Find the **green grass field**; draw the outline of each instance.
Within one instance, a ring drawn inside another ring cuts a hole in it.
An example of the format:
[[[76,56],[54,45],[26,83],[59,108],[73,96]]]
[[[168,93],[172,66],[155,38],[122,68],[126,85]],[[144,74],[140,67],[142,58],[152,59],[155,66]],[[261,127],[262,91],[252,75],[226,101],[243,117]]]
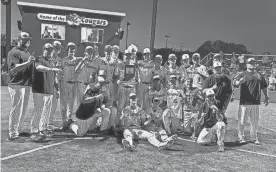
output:
[[[238,101],[235,101],[229,105],[227,116],[229,123],[226,134],[225,142],[226,150],[222,153],[217,152],[217,146],[201,146],[189,140],[189,137],[180,137],[172,147],[167,150],[158,151],[157,148],[153,147],[144,141],[139,141],[136,151],[130,152],[123,149],[121,145],[117,143],[115,138],[111,137],[102,138],[93,136],[92,134],[88,134],[85,138],[77,138],[71,133],[56,133],[54,137],[42,143],[29,142],[27,136],[24,142],[20,143],[7,141],[8,125],[8,119],[10,107],[10,98],[6,87],[1,87],[1,168],[3,172],[24,171],[28,172],[35,171],[43,171],[48,172],[57,171],[61,172],[108,171],[122,171],[126,172],[135,171],[208,171],[246,171],[250,172],[255,171],[275,171],[276,167],[276,104],[271,104],[267,107],[261,106],[261,112],[259,134],[261,145],[257,146],[250,143],[243,145],[237,144],[237,121]],[[24,123],[27,132],[33,107],[33,101],[31,97],[28,111]],[[246,128],[246,135],[249,139],[249,123]],[[56,123],[59,124],[59,117],[57,112],[57,118]]]

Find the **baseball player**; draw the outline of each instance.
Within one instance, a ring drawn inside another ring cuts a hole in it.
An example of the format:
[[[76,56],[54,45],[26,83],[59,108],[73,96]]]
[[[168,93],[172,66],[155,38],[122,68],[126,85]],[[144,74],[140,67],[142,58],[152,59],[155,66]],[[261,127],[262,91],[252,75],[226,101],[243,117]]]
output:
[[[54,125],[55,115],[56,110],[59,97],[61,89],[63,89],[64,88],[60,87],[61,81],[60,77],[60,73],[57,73],[56,80],[55,84],[56,82],[55,89],[53,95],[52,103],[51,114],[50,112],[49,122],[47,126],[47,131],[48,129],[49,134],[55,129]],[[62,47],[61,43],[59,41],[55,41],[52,43],[54,50],[53,55],[51,59],[52,62],[54,66],[61,69],[60,66],[60,59],[59,55],[61,51]]]
[[[182,73],[180,68],[177,66],[176,65],[176,59],[177,59],[175,54],[170,54],[168,60],[169,65],[165,68],[166,70],[166,87],[169,88],[170,86],[169,87],[170,81],[170,76],[173,75],[176,77],[176,86],[179,87],[180,85],[180,81],[182,77]]]
[[[193,78],[193,80],[194,84],[198,85],[198,84],[202,86],[203,85],[203,81],[208,77],[208,75],[206,67],[200,64],[200,54],[196,53],[195,52],[192,56],[193,64],[194,65],[192,65],[188,68],[188,72],[189,78]]]
[[[166,141],[173,140],[177,139],[177,135],[172,135],[170,138],[167,134],[163,127],[163,121],[162,119],[163,111],[159,106],[159,105],[161,102],[159,98],[158,97],[154,97],[152,100],[152,105],[150,109],[146,112],[146,116],[147,120],[144,124],[144,127],[147,131],[152,132],[156,135],[157,139],[164,142]]]
[[[201,131],[196,142],[203,145],[207,145],[210,144],[215,141],[216,137],[215,137],[217,134],[217,143],[219,147],[217,151],[222,152],[224,151],[224,145],[225,127],[225,123],[221,120],[223,120],[223,116],[222,116],[217,108],[214,104],[214,100],[215,94],[213,90],[211,89],[206,89],[204,90],[206,97],[205,101],[200,110],[199,115],[199,122],[202,126],[203,129]]]
[[[123,61],[119,59],[119,46],[115,45],[112,48],[112,58],[115,64],[114,74],[113,79],[112,86],[113,98],[112,102],[115,103],[118,99],[118,86],[117,82],[119,78],[119,70],[120,66],[123,62]]]
[[[76,115],[77,121],[74,122],[71,120],[66,123],[66,128],[70,128],[77,136],[84,136],[90,129],[94,129],[96,126],[97,121],[99,117],[103,118],[100,129],[102,133],[106,133],[108,125],[109,116],[110,114],[110,110],[105,106],[107,102],[109,102],[108,90],[104,89],[104,83],[105,81],[103,77],[97,77],[97,78],[96,82],[90,82],[87,87],[84,94],[83,99],[81,103],[76,112]],[[93,78],[90,79],[94,80]]]
[[[154,66],[152,72],[152,77],[156,76],[154,75],[158,75],[160,76],[161,84],[164,85],[165,85],[165,73],[166,75],[165,69],[162,65],[161,67],[162,63],[162,56],[160,55],[156,55],[154,61]]]
[[[190,64],[190,59],[189,54],[184,54],[182,55],[181,64],[180,68],[182,73],[181,83],[181,85],[182,83],[184,87],[184,82],[188,77],[188,69],[191,65]]]
[[[72,42],[70,42],[67,44],[66,51],[68,54],[68,56],[63,59],[63,63],[62,66],[64,66],[63,69],[63,80],[65,84],[64,99],[66,101],[61,101],[65,104],[62,105],[66,111],[65,110],[65,114],[62,114],[62,115],[63,125],[67,119],[67,121],[72,119],[72,116],[74,112],[73,110],[74,104],[74,102],[76,98],[76,92],[78,84],[77,83],[77,74],[75,70],[78,64],[81,59],[77,57],[75,57],[75,52],[76,54],[77,49],[76,45]],[[63,129],[63,127],[60,128]]]
[[[145,110],[149,108],[147,103],[145,103],[146,93],[148,93],[151,82],[152,76],[152,72],[154,65],[153,61],[151,61],[151,53],[149,48],[145,48],[143,52],[143,60],[138,61],[138,73],[140,80],[139,79],[139,84],[137,87],[138,99],[139,103],[138,104],[143,108],[141,109]]]
[[[201,105],[204,101],[204,95],[201,90],[200,87],[200,86],[193,84],[193,79],[191,78],[187,78],[186,82],[185,80],[184,94],[183,103],[184,101],[183,107],[184,117],[183,124],[184,132],[188,133],[194,141],[196,139],[195,132],[197,131],[198,127],[198,113]]]
[[[136,84],[138,80],[138,76],[136,68],[136,66],[132,63],[131,62],[132,53],[128,50],[126,50],[125,53],[124,62],[119,72],[120,76],[118,82],[117,82],[119,86],[118,93],[118,101],[117,106],[118,104],[118,111],[120,115],[121,113],[121,112],[126,106],[129,101],[129,94],[135,92],[135,84]]]
[[[105,79],[105,87],[109,92],[110,98],[110,102],[107,108],[110,108],[111,112],[110,120],[110,126],[113,128],[115,128],[118,123],[119,125],[119,118],[117,118],[117,110],[114,106],[114,101],[116,101],[115,97],[114,99],[113,85],[114,71],[115,73],[116,65],[117,65],[115,59],[113,59],[112,54],[112,48],[110,45],[106,45],[105,48],[105,57],[102,58],[102,62],[99,67],[99,74],[97,75],[104,77]]]
[[[31,139],[36,140],[42,140],[46,138],[47,132],[47,126],[51,111],[52,101],[54,92],[54,88],[56,73],[54,72],[61,72],[61,69],[55,68],[54,64],[50,60],[52,57],[54,48],[51,43],[46,43],[43,47],[43,52],[42,56],[38,57],[35,63],[35,69],[33,75],[33,83],[32,88],[34,103],[34,111],[33,115],[31,119]]]
[[[35,57],[28,52],[28,47],[30,46],[30,42],[31,38],[29,34],[25,32],[21,32],[18,41],[18,45],[11,49],[8,54],[7,61],[8,59],[9,79],[8,88],[11,99],[12,107],[10,111],[9,118],[9,135],[8,140],[13,141],[19,139],[20,132],[22,132],[23,121],[25,116],[28,105],[31,85],[32,72],[35,59]]]
[[[184,96],[183,93],[183,91],[176,86],[177,82],[177,78],[175,75],[171,75],[170,78],[170,87],[167,92],[167,109],[164,111],[163,116],[164,127],[166,131],[169,135],[174,134],[176,133],[178,129],[182,129],[181,128],[182,123],[181,122],[183,118],[183,114],[182,100]]]
[[[96,81],[96,77],[99,70],[99,66],[101,62],[101,59],[97,58],[94,57],[94,51],[92,46],[87,46],[85,49],[85,51],[84,58],[80,61],[76,67],[75,71],[77,74],[77,85],[77,106],[79,106],[82,100],[84,92],[86,88],[89,83],[89,81],[94,82]]]
[[[151,144],[157,147],[161,150],[170,146],[175,142],[172,140],[168,140],[164,142],[160,142],[153,133],[151,133],[141,128],[146,119],[146,115],[144,111],[139,107],[137,105],[137,98],[136,94],[132,93],[131,95],[130,93],[130,105],[123,109],[121,119],[123,123],[124,129],[124,130],[123,134],[124,138],[122,141],[124,148],[129,148],[134,151],[135,147],[133,144],[133,138],[144,139],[148,141]]]
[[[149,90],[149,93],[147,95],[147,99],[146,97],[147,102],[145,103],[149,104],[149,107],[152,107],[152,101],[154,98],[158,98],[160,101],[159,107],[160,106],[162,110],[165,110],[166,108],[167,103],[167,99],[166,95],[167,91],[163,85],[161,83],[161,77],[159,75],[155,75],[153,78],[153,81],[152,86]]]

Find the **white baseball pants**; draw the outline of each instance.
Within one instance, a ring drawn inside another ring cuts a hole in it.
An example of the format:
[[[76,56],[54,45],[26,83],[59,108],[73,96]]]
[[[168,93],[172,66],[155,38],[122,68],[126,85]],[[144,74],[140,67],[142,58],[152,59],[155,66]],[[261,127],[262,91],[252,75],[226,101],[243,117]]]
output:
[[[147,102],[146,99],[146,95],[148,94],[149,90],[149,84],[142,84],[144,83],[140,84],[137,87],[138,99],[138,103],[143,110],[145,110],[149,109],[149,104],[145,103]]]
[[[34,107],[34,112],[31,119],[31,133],[36,133],[44,131],[47,129],[47,125],[49,121],[49,117],[50,117],[52,103],[53,95],[49,94],[33,93]]]
[[[28,105],[30,93],[30,87],[28,86],[13,85],[9,85],[8,88],[11,99],[12,105],[9,116],[9,137],[12,138],[18,137],[19,133],[22,130],[23,124],[24,119]]]
[[[125,139],[132,145],[133,145],[133,141],[134,135],[138,137],[139,139],[146,140],[151,144],[154,146],[159,147],[162,142],[161,142],[157,139],[156,138],[154,134],[144,130],[140,129],[125,129],[123,134]]]
[[[164,127],[166,131],[169,135],[174,134],[178,131],[177,130],[181,128],[181,119],[178,118],[171,109],[166,109],[163,113],[162,117],[163,119]]]
[[[76,94],[77,86],[79,84],[73,83],[65,83],[65,93],[64,91],[65,95],[64,97],[65,99],[65,104],[64,104],[66,111],[66,120],[72,119],[72,116],[74,112],[74,103],[76,98]]]
[[[57,92],[55,90],[53,96],[52,101],[52,105],[50,114],[49,121],[47,125],[47,129],[49,130],[53,130],[54,128],[54,123],[56,116],[56,114],[55,114],[58,102]]]
[[[258,105],[240,105],[239,109],[238,118],[238,136],[241,141],[242,138],[243,140],[245,136],[244,133],[244,128],[246,121],[247,123],[247,118],[250,117],[250,121],[251,125],[250,133],[251,139],[256,140],[257,140],[257,133],[259,117],[260,110],[260,106]]]
[[[216,134],[218,139],[217,143],[218,145],[223,147],[224,145],[225,127],[225,123],[223,122],[217,122],[216,125],[211,128],[203,128],[198,137],[197,142],[198,143],[204,145],[212,143],[215,137]]]

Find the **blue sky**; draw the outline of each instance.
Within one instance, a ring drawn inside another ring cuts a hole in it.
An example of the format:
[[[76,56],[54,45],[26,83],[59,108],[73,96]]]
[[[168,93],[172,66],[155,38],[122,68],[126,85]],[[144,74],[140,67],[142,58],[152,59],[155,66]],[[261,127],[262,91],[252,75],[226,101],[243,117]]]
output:
[[[244,44],[249,50],[255,53],[262,53],[268,51],[276,55],[276,0],[158,0],[157,22],[155,47],[165,47],[165,35],[170,35],[172,39],[169,39],[168,47],[180,48],[182,43],[186,49],[194,50],[207,40],[222,40],[231,42]],[[46,0],[21,0],[27,2],[32,2],[48,4],[69,6],[102,10],[121,12],[125,12],[126,16],[122,23],[122,28],[126,29],[126,23],[128,20],[131,24],[129,30],[129,37],[128,42],[135,44],[140,48],[149,47],[150,41],[151,18],[152,12],[152,4],[153,0]],[[18,9],[16,5],[16,0],[12,0],[12,35],[15,36],[18,34],[16,23],[21,17]],[[1,5],[1,32],[5,31],[5,8]],[[121,43],[121,47],[125,47],[125,39]]]

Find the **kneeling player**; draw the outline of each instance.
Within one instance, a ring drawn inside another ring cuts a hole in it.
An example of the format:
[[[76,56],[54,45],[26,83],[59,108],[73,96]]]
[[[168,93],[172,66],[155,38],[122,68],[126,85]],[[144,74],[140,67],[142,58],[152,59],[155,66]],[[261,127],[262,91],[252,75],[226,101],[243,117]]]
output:
[[[174,136],[169,137],[163,127],[163,123],[162,118],[163,110],[159,107],[160,101],[161,100],[157,97],[154,97],[152,101],[152,107],[148,110],[147,115],[147,120],[144,124],[144,128],[148,131],[152,133],[154,133],[158,140],[165,142],[168,141],[177,139],[177,135],[172,135]]]
[[[202,129],[198,137],[197,142],[198,143],[203,145],[207,145],[215,141],[217,134],[217,143],[219,147],[218,151],[223,153],[224,149],[224,143],[225,127],[225,123],[221,120],[223,120],[223,117],[218,109],[214,104],[214,97],[215,95],[213,90],[209,89],[208,88],[205,92],[206,96],[206,100],[204,104],[202,106],[200,110],[200,117],[199,121],[202,125]]]
[[[184,116],[184,122],[183,124],[184,132],[189,133],[187,134],[192,135],[191,139],[196,139],[195,135],[195,131],[197,131],[198,125],[198,114],[200,107],[200,106],[204,101],[203,94],[201,90],[199,85],[193,84],[193,80],[192,78],[188,78],[185,83],[184,92],[184,104],[183,108]]]
[[[156,138],[154,134],[142,129],[142,125],[145,121],[146,119],[146,115],[144,111],[139,107],[137,105],[137,99],[136,94],[132,93],[130,95],[130,106],[127,106],[124,110],[123,108],[121,119],[123,123],[124,129],[123,135],[124,139],[122,141],[123,146],[129,148],[134,151],[135,147],[133,144],[133,138],[144,139],[146,140],[153,145],[157,147],[161,150],[172,145],[174,141],[172,140],[161,142]]]
[[[96,126],[96,124],[99,117],[103,118],[101,125],[101,129],[99,129],[103,132],[106,132],[107,130],[110,114],[110,109],[106,108],[105,105],[109,100],[108,94],[103,88],[104,80],[102,77],[98,77],[98,82],[89,84],[86,89],[83,100],[80,105],[76,113],[77,121],[73,122],[71,120],[69,124],[66,125],[70,127],[77,136],[83,136],[87,133],[89,129],[97,127]]]

